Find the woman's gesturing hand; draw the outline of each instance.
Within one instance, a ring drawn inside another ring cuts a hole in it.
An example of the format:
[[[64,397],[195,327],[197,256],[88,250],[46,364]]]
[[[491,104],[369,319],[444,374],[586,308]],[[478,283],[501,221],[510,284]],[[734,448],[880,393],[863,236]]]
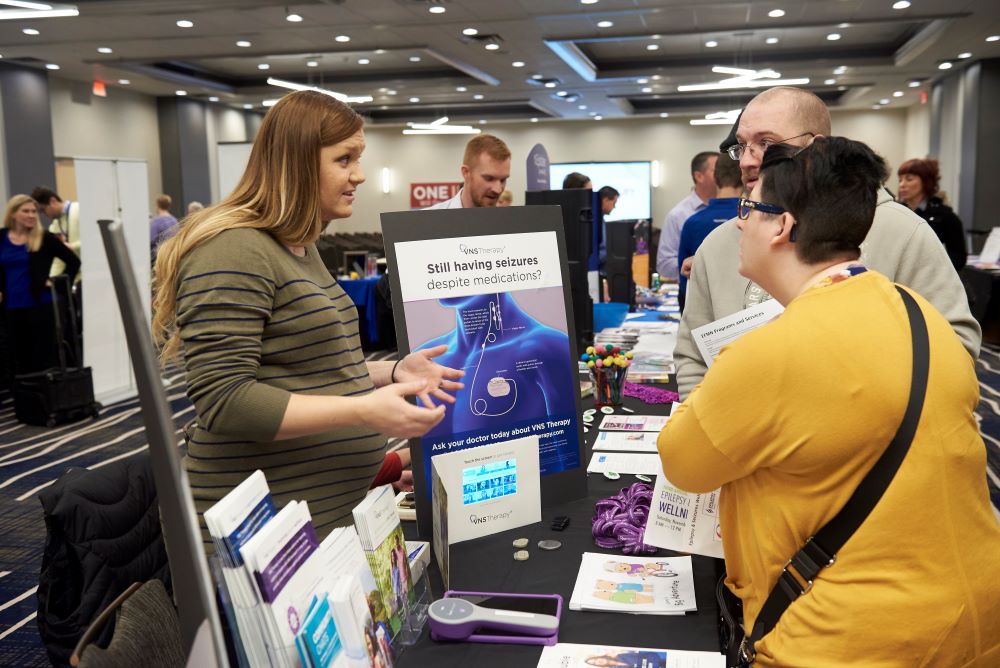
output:
[[[427,383],[425,391],[416,393],[424,405],[430,408],[434,406],[431,396],[448,403],[454,403],[455,399],[449,392],[453,393],[465,386],[457,380],[464,376],[466,372],[437,364],[433,359],[449,350],[446,345],[440,345],[435,347],[414,352],[403,358],[396,367],[394,377],[397,384],[423,380]]]
[[[428,391],[428,385],[425,380],[409,382],[399,382],[384,386],[358,400],[363,402],[361,417],[365,424],[388,437],[408,438],[422,436],[442,420],[446,409],[442,404],[435,407],[423,407],[409,403],[405,397],[411,395],[425,397]]]

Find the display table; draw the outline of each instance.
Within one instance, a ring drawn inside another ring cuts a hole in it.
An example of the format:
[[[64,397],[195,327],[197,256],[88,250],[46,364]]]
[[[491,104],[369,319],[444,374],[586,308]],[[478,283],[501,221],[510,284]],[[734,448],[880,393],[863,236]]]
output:
[[[618,490],[637,481],[633,475],[624,475],[616,482],[594,473],[588,477],[589,497],[542,510],[542,522],[488,537],[451,546],[451,589],[470,591],[561,594],[565,601],[559,635],[560,642],[688,650],[719,651],[718,608],[715,597],[715,585],[723,570],[723,560],[692,556],[698,611],[681,616],[636,615],[616,613],[569,611],[568,606],[580,564],[580,554],[590,551],[622,556],[620,551],[603,550],[595,546],[591,534],[591,521],[596,500],[617,494]],[[398,664],[404,668],[419,668],[425,666],[534,667],[540,655],[540,646],[449,644],[432,642],[426,628],[419,642],[404,652]],[[626,404],[638,414],[664,414],[670,411],[667,405],[650,406],[635,399],[626,399]],[[528,537],[530,558],[523,562],[514,561],[512,541],[520,537]],[[551,520],[558,515],[570,516],[571,524],[564,532],[550,530]],[[432,560],[431,583],[435,600],[443,591],[436,565]],[[562,549],[545,552],[536,546],[542,538],[562,541]],[[588,463],[598,431],[594,427],[587,433],[584,466]],[[416,524],[408,522],[403,524],[409,540],[416,538]],[[661,550],[654,556],[677,556],[670,551]],[[584,409],[592,406],[592,400],[588,397],[583,400]]]

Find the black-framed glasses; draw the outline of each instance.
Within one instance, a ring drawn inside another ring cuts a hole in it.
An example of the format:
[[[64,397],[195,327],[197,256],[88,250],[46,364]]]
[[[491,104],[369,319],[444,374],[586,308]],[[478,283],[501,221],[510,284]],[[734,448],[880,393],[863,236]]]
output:
[[[739,161],[748,147],[753,155],[762,156],[768,147],[777,144],[782,144],[786,142],[806,136],[815,136],[815,133],[810,132],[806,132],[799,135],[779,140],[764,139],[757,142],[752,142],[748,144],[737,143],[725,149],[732,160]]]
[[[738,215],[739,219],[744,220],[748,219],[752,210],[756,210],[764,213],[778,215],[786,212],[785,209],[779,206],[760,202],[741,197],[738,206]]]

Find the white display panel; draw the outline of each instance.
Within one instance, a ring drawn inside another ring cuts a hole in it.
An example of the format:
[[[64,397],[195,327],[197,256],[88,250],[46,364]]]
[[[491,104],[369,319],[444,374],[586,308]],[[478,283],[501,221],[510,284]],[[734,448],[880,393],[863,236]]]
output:
[[[573,172],[578,172],[588,176],[591,180],[594,192],[605,186],[614,187],[620,194],[615,210],[604,218],[606,222],[625,220],[651,220],[651,161],[636,161],[634,162],[606,162],[556,163],[550,165],[550,188],[561,189],[564,177]]]
[[[252,147],[252,141],[243,143],[218,143],[217,148],[218,187],[219,187],[218,197],[220,201],[224,199],[232,192],[246,168]]]

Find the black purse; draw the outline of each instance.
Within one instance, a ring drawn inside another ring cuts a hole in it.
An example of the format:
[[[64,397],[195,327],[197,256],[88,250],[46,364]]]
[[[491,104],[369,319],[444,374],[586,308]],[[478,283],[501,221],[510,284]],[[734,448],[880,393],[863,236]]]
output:
[[[913,358],[909,401],[901,423],[889,445],[838,514],[806,541],[805,545],[785,564],[776,584],[769,594],[756,619],[750,634],[746,635],[741,623],[743,618],[742,603],[724,586],[725,576],[717,583],[716,593],[720,614],[720,643],[727,657],[727,667],[746,668],[752,665],[756,657],[755,644],[774,628],[782,614],[793,601],[810,590],[817,575],[825,568],[834,564],[838,552],[860,526],[880,500],[906,455],[916,431],[925,397],[929,362],[929,343],[926,323],[917,304],[911,295],[897,285],[896,289],[902,298],[910,323]]]

